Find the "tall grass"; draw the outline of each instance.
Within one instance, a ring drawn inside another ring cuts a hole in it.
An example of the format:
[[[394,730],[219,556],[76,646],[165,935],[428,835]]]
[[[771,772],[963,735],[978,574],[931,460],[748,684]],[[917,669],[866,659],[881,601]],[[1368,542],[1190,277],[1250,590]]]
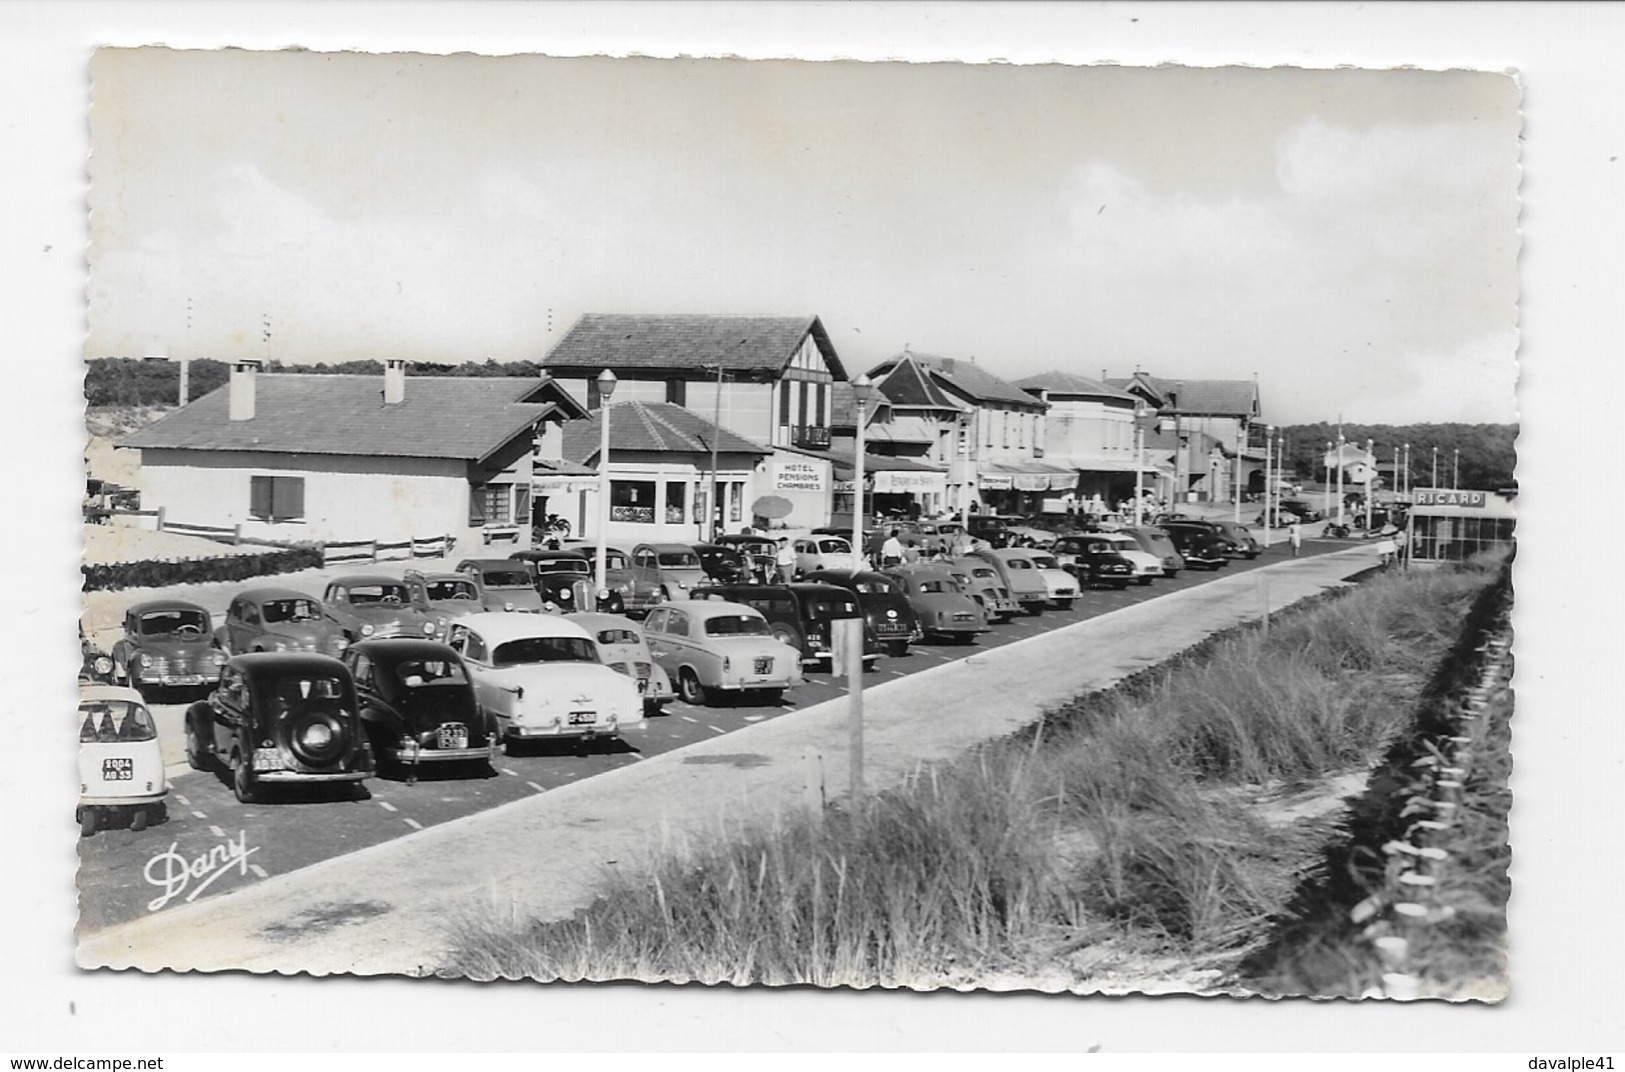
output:
[[[995,744],[914,776],[849,810],[832,806],[823,815],[726,830],[607,884],[598,902],[570,920],[507,929],[469,921],[458,929],[448,974],[570,980],[635,978],[734,983],[909,986],[963,985],[991,973],[1031,969],[1087,935],[1109,933],[1195,954],[1237,948],[1251,939],[1294,886],[1271,834],[1223,787],[1311,777],[1369,762],[1403,723],[1431,665],[1454,639],[1463,608],[1488,575],[1469,571],[1385,576],[1303,613],[1278,616],[1268,636],[1248,628],[1209,644],[1204,655],[1110,693],[1086,697],[1047,717],[1038,737]]]

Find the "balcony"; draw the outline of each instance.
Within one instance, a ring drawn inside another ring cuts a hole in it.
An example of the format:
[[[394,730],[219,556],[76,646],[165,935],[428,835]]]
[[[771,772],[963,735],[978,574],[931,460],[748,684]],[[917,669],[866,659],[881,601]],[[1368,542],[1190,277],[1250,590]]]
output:
[[[803,449],[822,450],[828,449],[831,443],[829,427],[800,425],[791,427],[791,440],[792,446]]]

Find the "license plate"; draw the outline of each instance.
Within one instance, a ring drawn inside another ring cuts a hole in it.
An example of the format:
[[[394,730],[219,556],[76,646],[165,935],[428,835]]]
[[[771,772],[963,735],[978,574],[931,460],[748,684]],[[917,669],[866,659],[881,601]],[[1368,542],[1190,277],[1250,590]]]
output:
[[[180,675],[172,675],[165,678],[166,683],[179,686],[188,685],[201,685],[203,681],[202,675],[192,674],[182,674]]]
[[[569,725],[593,724],[596,720],[596,714],[592,711],[574,711],[569,713]]]
[[[758,675],[765,675],[771,673],[773,661],[771,657],[759,657],[754,660],[754,672]]]
[[[437,729],[436,741],[438,749],[447,750],[459,750],[468,748],[468,734],[467,727],[462,724],[444,724]]]
[[[126,757],[112,757],[103,759],[102,772],[103,778],[110,781],[125,780],[133,780],[133,759]]]

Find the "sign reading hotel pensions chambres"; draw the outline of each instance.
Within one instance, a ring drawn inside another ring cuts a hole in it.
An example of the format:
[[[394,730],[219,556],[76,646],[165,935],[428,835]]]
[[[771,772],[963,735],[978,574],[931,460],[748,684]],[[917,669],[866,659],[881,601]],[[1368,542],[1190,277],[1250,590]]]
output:
[[[786,490],[824,491],[824,475],[822,467],[810,462],[781,461],[775,465],[775,490]]]

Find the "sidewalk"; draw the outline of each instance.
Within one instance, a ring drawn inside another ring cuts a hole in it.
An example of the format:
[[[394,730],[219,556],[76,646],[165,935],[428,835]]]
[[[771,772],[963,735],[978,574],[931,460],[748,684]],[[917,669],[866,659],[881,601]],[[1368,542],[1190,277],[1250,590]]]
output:
[[[89,936],[80,942],[76,961],[83,967],[422,975],[442,961],[447,925],[468,917],[510,922],[562,918],[592,902],[596,880],[607,870],[635,868],[652,854],[747,823],[767,822],[817,802],[820,784],[832,799],[846,789],[847,701],[820,704],[625,768],[362,851]],[[1375,562],[1375,551],[1361,547],[1226,577],[908,677],[864,689],[867,786],[882,789],[921,764],[946,759],[1030,725],[1042,712],[1165,660],[1217,631],[1259,618],[1264,591],[1275,610],[1331,588]],[[248,884],[234,872],[223,881]]]

